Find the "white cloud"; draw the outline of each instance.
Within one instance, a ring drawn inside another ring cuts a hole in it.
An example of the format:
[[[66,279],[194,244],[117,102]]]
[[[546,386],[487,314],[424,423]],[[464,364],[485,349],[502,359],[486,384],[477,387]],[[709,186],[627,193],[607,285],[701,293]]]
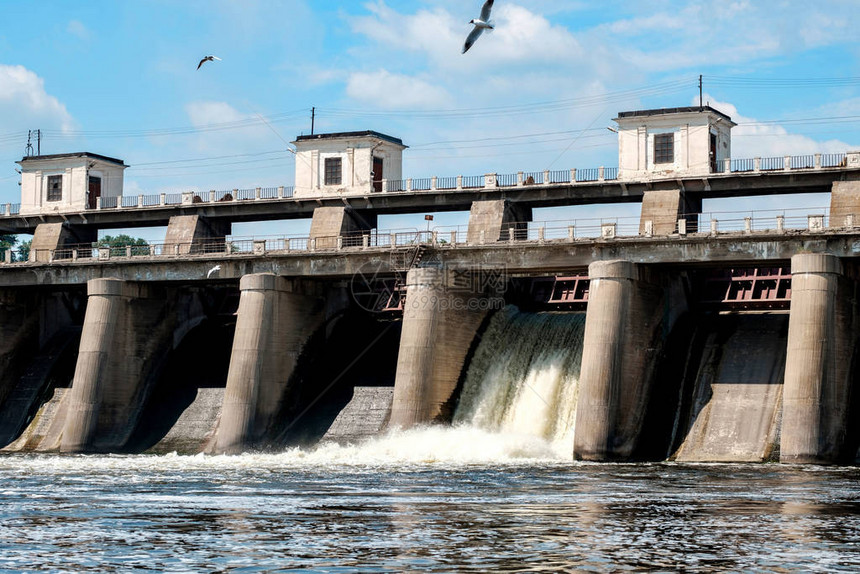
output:
[[[67,26],[67,32],[83,41],[88,41],[91,36],[90,32],[86,26],[81,22],[77,20],[71,20]]]
[[[190,102],[184,107],[192,124],[196,127],[201,127],[230,122],[240,121],[250,119],[250,116],[242,114],[234,108],[225,102],[205,101]]]
[[[29,125],[37,123],[45,128],[57,126],[65,132],[74,128],[74,121],[64,105],[55,97],[46,92],[43,79],[34,72],[20,65],[11,66],[0,64],[0,118],[7,129],[13,126],[17,129],[25,129]]]
[[[717,101],[707,96],[706,98],[711,106],[729,115],[738,126],[732,130],[732,156],[736,158],[771,157],[820,153],[840,153],[848,151],[851,147],[848,143],[835,139],[817,140],[805,135],[792,133],[782,125],[770,123],[762,123],[757,119],[744,116],[739,113],[736,106],[730,103]]]
[[[431,84],[418,78],[404,75],[394,74],[385,70],[369,73],[354,73],[349,78],[346,89],[347,95],[360,102],[371,104],[382,108],[400,109],[444,107],[451,103],[451,98],[443,87]]]

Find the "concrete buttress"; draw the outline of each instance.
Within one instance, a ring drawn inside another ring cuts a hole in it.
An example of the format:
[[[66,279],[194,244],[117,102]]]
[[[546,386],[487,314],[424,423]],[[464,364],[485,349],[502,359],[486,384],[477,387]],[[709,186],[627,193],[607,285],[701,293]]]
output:
[[[158,370],[172,343],[178,315],[167,307],[164,290],[147,284],[126,282],[115,279],[95,279],[88,282],[88,300],[77,361],[60,448],[61,452],[123,452],[136,426]]]
[[[652,280],[648,269],[626,261],[593,262],[588,269],[591,281],[584,337],[574,443],[574,458],[582,460],[604,461],[627,460],[634,456],[639,442],[653,384],[653,376],[662,344],[680,313],[686,309],[686,299],[674,289],[663,287]]]
[[[221,418],[213,450],[218,453],[239,453],[250,448],[264,447],[271,440],[301,353],[308,340],[324,323],[326,316],[326,300],[318,294],[316,286],[269,274],[256,274],[243,277],[240,284],[241,296]]]
[[[845,276],[841,259],[831,255],[806,253],[792,257],[792,289],[784,387],[784,406],[781,431],[780,460],[784,462],[809,463],[835,463],[852,460],[855,452],[850,452],[848,425],[854,380],[854,358],[858,340],[857,283]]]
[[[453,287],[451,271],[433,268],[416,268],[409,271],[407,277],[407,290],[392,409],[389,426],[393,428],[407,428],[435,421],[444,415],[444,406],[450,401],[458,383],[466,358],[476,334],[488,312],[489,307],[486,296],[467,289],[461,291]]]

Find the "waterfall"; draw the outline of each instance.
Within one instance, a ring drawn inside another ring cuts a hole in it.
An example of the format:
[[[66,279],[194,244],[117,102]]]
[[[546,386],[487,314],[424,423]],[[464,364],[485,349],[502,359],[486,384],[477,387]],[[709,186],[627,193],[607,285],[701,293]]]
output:
[[[563,313],[525,313],[510,305],[493,317],[476,350],[467,372],[459,404],[454,417],[454,424],[500,433],[533,436],[554,443],[563,443],[563,448],[569,452],[572,446],[585,320],[585,314]]]

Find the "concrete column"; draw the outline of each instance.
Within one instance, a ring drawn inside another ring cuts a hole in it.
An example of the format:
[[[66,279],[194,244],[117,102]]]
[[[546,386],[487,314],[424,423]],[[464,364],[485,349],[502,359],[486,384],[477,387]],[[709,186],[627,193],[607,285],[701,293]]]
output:
[[[51,252],[61,251],[68,246],[77,244],[94,242],[97,238],[97,229],[61,223],[42,223],[37,226],[32,240],[29,261],[51,262]],[[67,257],[71,259],[71,251]]]
[[[829,226],[838,228],[846,225],[846,217],[850,215],[854,216],[855,221],[860,220],[860,181],[841,181],[839,182],[834,182],[831,191],[830,217]]]
[[[101,279],[88,282],[88,303],[68,410],[61,446],[63,452],[85,452],[90,450],[97,429],[101,406],[101,398],[107,389],[106,380],[112,351],[116,352],[113,344],[116,338],[116,332],[122,313],[122,293],[124,282],[112,279]]]
[[[70,392],[68,411],[60,447],[63,452],[125,452],[162,366],[166,355],[172,347],[177,326],[194,309],[168,305],[167,291],[163,288],[113,279],[95,279],[88,282],[88,299],[75,374]]]
[[[172,253],[177,247],[180,254],[189,254],[202,252],[202,243],[211,242],[223,246],[226,236],[230,235],[232,227],[230,221],[214,221],[198,215],[182,215],[170,217],[166,234],[164,251]]]
[[[512,204],[504,200],[484,200],[472,202],[467,235],[467,244],[481,244],[482,231],[485,243],[490,243],[509,240],[509,229],[514,228],[518,230],[527,229],[527,222],[531,221],[532,217],[531,209]]]
[[[590,288],[583,347],[573,456],[577,459],[599,461],[628,460],[635,455],[648,406],[657,360],[663,343],[678,316],[687,306],[683,297],[665,290],[653,281],[648,270],[626,261],[593,262],[589,267]]]
[[[682,218],[687,219],[687,231],[692,234],[698,231],[694,218],[684,216],[701,213],[701,199],[693,197],[679,190],[657,190],[644,192],[640,220],[640,235],[644,235],[647,221],[653,221],[653,235],[658,236],[665,236],[675,233],[677,221]]]
[[[214,449],[216,453],[239,453],[251,448],[264,447],[272,435],[283,407],[289,385],[305,343],[324,322],[325,316],[322,298],[303,293],[302,284],[271,274],[256,274],[243,277],[240,283],[241,296],[220,425],[217,431]]]
[[[485,296],[475,293],[473,285],[461,285],[456,281],[454,273],[432,268],[414,268],[407,273],[407,289],[391,417],[388,425],[393,428],[408,428],[450,417],[450,403],[463,369],[465,360],[477,332],[488,312],[489,305]]]
[[[344,206],[337,206],[333,207],[319,207],[314,210],[310,233],[310,238],[316,240],[316,249],[334,249],[337,245],[337,237],[353,234],[358,234],[373,229],[377,224],[377,218],[375,213],[369,212],[358,213],[351,209]]]
[[[833,463],[854,460],[848,441],[849,408],[854,377],[853,366],[858,330],[856,284],[843,275],[843,266],[838,257],[824,254],[800,254],[792,257],[792,289],[786,363],[780,454],[781,462],[818,463]]]

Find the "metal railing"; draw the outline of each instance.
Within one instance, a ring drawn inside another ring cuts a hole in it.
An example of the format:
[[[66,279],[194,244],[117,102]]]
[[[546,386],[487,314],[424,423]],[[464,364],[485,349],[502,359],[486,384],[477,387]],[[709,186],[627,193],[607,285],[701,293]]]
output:
[[[755,167],[755,159],[731,159],[731,172],[743,172],[754,171]]]
[[[785,167],[785,161],[784,157],[769,157],[760,159],[761,171],[770,171],[783,170]]]
[[[504,188],[538,186],[554,184],[571,185],[601,181],[617,181],[621,175],[618,167],[601,167],[595,168],[493,174],[495,183],[485,175],[435,177],[392,180],[383,180],[383,192],[479,189],[490,186]],[[218,191],[185,191],[154,194],[113,197],[101,197],[95,209],[132,209],[141,207],[174,206],[186,203],[204,203],[261,200],[277,200],[294,198],[295,190],[293,186],[238,189]],[[735,159],[728,158],[717,161],[710,169],[716,174],[831,169],[845,168],[855,163],[854,155],[843,153],[832,153]],[[20,204],[0,204],[0,217],[20,215]]]
[[[549,171],[549,183],[571,183],[571,174],[570,170],[558,170],[554,171]]]
[[[467,226],[437,227],[430,230],[407,229],[381,230],[376,229],[334,236],[312,238],[305,236],[227,237],[187,243],[154,243],[106,246],[95,243],[68,245],[56,250],[32,250],[29,257],[38,264],[59,262],[68,263],[143,258],[213,256],[256,256],[271,253],[300,253],[365,249],[397,249],[426,245],[444,249],[460,246],[589,241],[607,241],[664,236],[709,236],[725,234],[779,233],[789,231],[823,232],[832,224],[837,228],[860,229],[860,214],[846,216],[843,221],[831,222],[829,209],[825,207],[791,209],[712,212],[682,215],[675,221],[643,221],[638,217],[509,222],[504,223],[497,237],[470,234]],[[20,249],[7,249],[0,252],[0,264],[9,265],[27,264]]]
[[[599,177],[599,168],[590,168],[586,169],[576,169],[576,182],[589,182],[598,181]]]
[[[412,180],[412,191],[427,191],[431,189],[432,183],[432,178],[416,178]]]
[[[485,187],[485,176],[481,175],[482,176],[466,176],[462,177],[462,188],[467,189],[481,188]]]
[[[496,176],[497,185],[500,187],[513,187],[518,185],[518,174],[500,174]]]

